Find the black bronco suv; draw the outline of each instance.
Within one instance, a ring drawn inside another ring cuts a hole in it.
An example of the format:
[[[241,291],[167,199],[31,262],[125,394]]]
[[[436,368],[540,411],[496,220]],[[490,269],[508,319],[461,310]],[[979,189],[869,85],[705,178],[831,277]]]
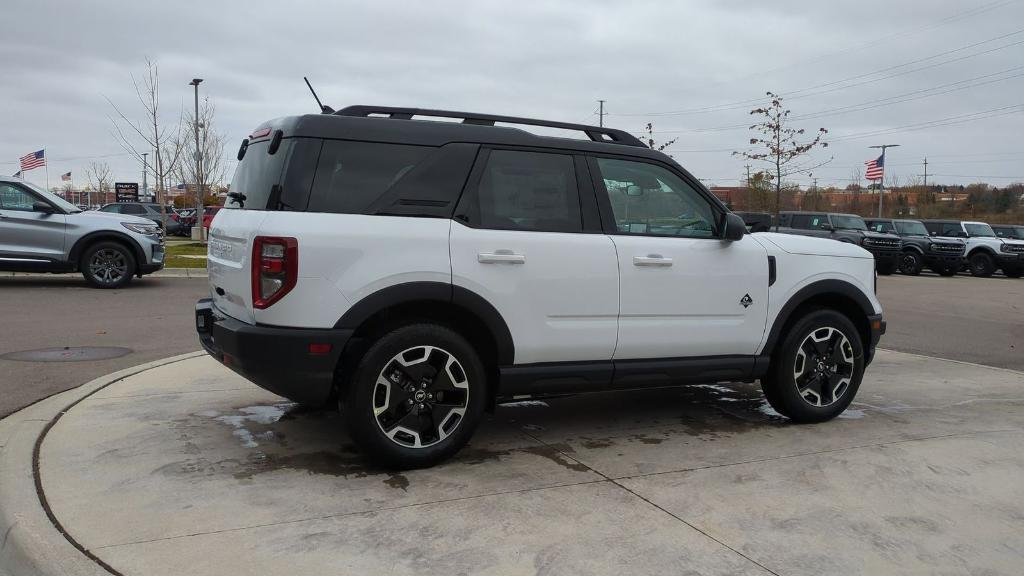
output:
[[[870,231],[861,216],[851,214],[791,211],[779,213],[779,232],[783,233],[822,237],[858,245],[872,253],[875,259],[877,273],[884,275],[892,274],[896,269],[902,252],[902,241],[897,234]]]
[[[866,219],[869,230],[900,235],[902,241],[902,254],[899,261],[899,269],[903,274],[918,275],[925,266],[936,273],[945,276],[952,276],[958,273],[964,263],[966,244],[961,240],[954,238],[931,238],[927,229],[921,221],[902,219]]]

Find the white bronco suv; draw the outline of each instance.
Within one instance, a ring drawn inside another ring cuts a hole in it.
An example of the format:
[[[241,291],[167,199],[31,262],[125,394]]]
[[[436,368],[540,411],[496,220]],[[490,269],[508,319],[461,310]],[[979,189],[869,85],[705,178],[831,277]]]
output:
[[[456,453],[468,440],[484,412],[504,398],[727,381],[759,381],[775,410],[797,422],[819,422],[838,416],[853,400],[885,325],[875,291],[874,258],[863,248],[825,239],[772,233],[746,234],[744,224],[680,165],[623,131],[599,127],[449,111],[353,106],[335,113],[282,118],[264,124],[242,143],[228,201],[211,224],[209,248],[210,297],[196,303],[196,324],[202,345],[216,359],[261,387],[306,405],[338,404],[354,441],[367,457],[395,469],[428,466]],[[541,136],[505,124],[529,125],[582,132],[588,139]]]

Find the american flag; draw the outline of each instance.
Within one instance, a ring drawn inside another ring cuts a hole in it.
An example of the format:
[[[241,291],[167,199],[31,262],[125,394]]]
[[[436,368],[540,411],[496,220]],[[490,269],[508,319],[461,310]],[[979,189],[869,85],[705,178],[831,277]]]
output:
[[[46,163],[44,155],[44,149],[28,154],[20,158],[20,167],[22,172],[41,167],[45,167]]]
[[[866,179],[871,180],[880,180],[883,178],[884,170],[884,155],[874,160],[867,161],[865,162],[866,168]]]
[[[71,172],[69,171],[70,172],[61,175],[61,180],[64,181],[70,181],[71,179]]]

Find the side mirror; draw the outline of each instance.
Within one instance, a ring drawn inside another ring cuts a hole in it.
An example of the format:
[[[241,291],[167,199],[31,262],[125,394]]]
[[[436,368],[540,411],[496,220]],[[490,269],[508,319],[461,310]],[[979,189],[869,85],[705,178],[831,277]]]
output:
[[[827,223],[823,223],[820,225],[820,229],[823,230],[830,231],[834,230],[834,228],[831,224]]]
[[[626,189],[626,196],[641,196],[643,193],[643,189],[638,186],[634,185],[629,185]]]
[[[45,202],[41,201],[34,201],[32,205],[32,211],[37,212],[51,214],[54,212],[54,208],[49,204]]]
[[[725,214],[722,239],[728,241],[736,241],[741,240],[744,235],[747,231],[744,221],[741,217],[730,212]]]

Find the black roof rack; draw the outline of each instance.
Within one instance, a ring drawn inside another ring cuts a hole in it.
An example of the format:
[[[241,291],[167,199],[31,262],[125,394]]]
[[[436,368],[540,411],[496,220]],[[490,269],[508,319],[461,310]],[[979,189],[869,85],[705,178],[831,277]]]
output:
[[[416,116],[451,118],[461,118],[464,124],[492,126],[497,122],[525,125],[539,126],[584,132],[592,141],[642,147],[646,148],[645,144],[634,136],[622,130],[588,125],[516,117],[442,110],[361,105],[352,105],[337,111],[335,115],[368,117],[374,115],[384,115],[393,119],[411,119]]]

